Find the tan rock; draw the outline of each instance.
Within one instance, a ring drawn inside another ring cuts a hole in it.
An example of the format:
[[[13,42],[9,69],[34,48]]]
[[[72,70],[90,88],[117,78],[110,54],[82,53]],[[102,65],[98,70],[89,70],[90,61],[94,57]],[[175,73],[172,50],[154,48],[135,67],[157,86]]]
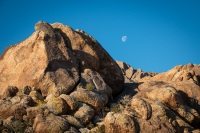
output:
[[[63,133],[63,132],[68,130],[69,126],[66,120],[63,118],[59,116],[56,116],[52,114],[49,114],[49,115],[45,117],[41,114],[38,114],[34,120],[33,128],[35,133],[56,133],[54,132],[59,133]]]
[[[128,82],[132,81],[131,82],[135,81],[133,82],[140,82],[144,80],[142,79],[148,79],[156,75],[158,73],[152,72],[144,72],[140,69],[136,70],[128,64],[120,61],[116,61],[119,66],[121,69],[121,70],[124,75],[125,79],[127,78],[128,80],[125,82],[129,81]]]
[[[96,109],[96,110],[100,110],[101,109],[106,105],[108,101],[108,97],[105,95],[100,94],[100,95],[92,91],[90,91],[85,89],[81,89],[76,91],[75,91],[70,94],[70,96],[77,100],[78,101],[86,103],[90,105]]]
[[[56,23],[52,25],[54,29],[56,29],[63,33],[63,34],[69,38],[65,40],[72,42],[69,45],[72,49],[74,53],[77,58],[81,59],[81,62],[83,67],[82,71],[84,68],[88,68],[98,72],[102,77],[108,86],[110,86],[113,90],[113,95],[119,94],[121,92],[123,85],[124,79],[123,75],[120,70],[119,66],[116,63],[97,41],[89,35],[82,31],[78,30],[74,31],[73,29],[69,27],[59,23]]]
[[[27,39],[16,45],[9,47],[3,54],[0,59],[0,88],[2,88],[0,91],[0,95],[2,95],[8,86],[15,86],[20,89],[22,89],[26,86],[41,88],[42,93],[44,96],[48,93],[54,93],[58,94],[67,93],[72,90],[79,79],[79,69],[78,60],[74,56],[71,50],[67,48],[65,42],[60,33],[54,32],[57,36],[55,41],[55,38],[49,36],[47,33],[40,30],[35,32]]]
[[[49,100],[48,101],[46,105],[49,111],[56,115],[59,115],[64,114],[68,111],[68,107],[69,108],[67,104],[62,98],[58,97],[56,98],[52,98]]]
[[[196,85],[192,82],[188,82],[188,81],[176,83],[177,82],[166,83],[158,81],[159,82],[153,81],[154,82],[150,81],[152,82],[147,82],[139,86],[140,93],[139,93],[134,97],[144,97],[150,100],[157,101],[161,102],[163,104],[175,112],[175,114],[177,114],[183,118],[185,119],[181,120],[177,120],[177,121],[179,124],[180,125],[185,125],[185,123],[189,123],[195,126],[196,124],[200,122],[200,118],[199,111],[195,109],[199,109],[198,108],[197,106],[191,106],[193,102],[191,99],[199,99],[198,95],[200,90],[198,90],[199,86]],[[193,90],[193,95],[191,95],[191,93]],[[196,93],[196,94],[194,93],[195,91]]]
[[[41,21],[40,21],[34,25],[36,26],[34,27],[36,31],[41,31],[50,36],[51,37],[55,37],[55,33],[53,27],[49,24],[45,22]]]
[[[73,98],[69,95],[61,94],[59,97],[63,99],[68,105],[70,110],[72,111],[76,110],[78,106],[78,102]]]
[[[75,112],[74,117],[78,118],[83,124],[87,124],[93,117],[95,112],[94,109],[93,109],[88,105],[84,103],[79,103],[79,107],[77,111]]]
[[[66,115],[61,117],[65,118],[70,125],[75,127],[79,129],[79,128],[83,128],[84,127],[82,123],[73,116],[69,115]]]
[[[137,133],[138,131],[136,129],[133,119],[129,116],[124,114],[109,112],[106,116],[104,121],[105,127],[105,132],[108,133],[118,133],[116,132],[123,133]]]
[[[35,103],[43,102],[44,100],[43,96],[38,92],[36,91],[31,91],[29,95],[33,100]]]
[[[39,107],[31,107],[26,109],[27,115],[27,116],[29,119],[33,119],[39,114],[43,114],[43,110]]]
[[[146,120],[150,119],[151,118],[152,110],[151,106],[148,102],[141,98],[133,98],[131,101],[131,107],[136,111],[138,115],[137,117],[141,117]]]
[[[108,96],[106,97],[110,98],[112,95],[112,89],[106,84],[102,78],[99,73],[96,72],[91,70],[92,69],[85,69],[83,73],[81,73],[81,79],[79,85],[78,84],[77,89],[82,88],[92,91],[97,92],[99,94],[104,94]]]
[[[171,81],[192,81],[199,85],[200,81],[200,66],[198,65],[190,64],[186,64],[188,65],[181,65],[177,66],[170,70],[166,72],[159,74],[149,80],[164,81],[168,82]]]
[[[11,99],[6,99],[0,100],[0,119],[3,120],[11,116],[13,116],[18,119],[22,119],[23,115],[27,114],[26,113],[26,108],[33,105],[33,101],[32,101],[31,97],[30,97],[26,95],[19,95],[21,96],[16,96]]]
[[[181,101],[179,96],[178,98],[178,94],[176,89],[172,87],[163,87],[165,88],[161,88],[153,89],[151,92],[147,93],[146,94],[148,98],[154,100],[158,100],[162,102],[164,104],[170,107],[170,108],[174,108],[173,109],[178,107]]]

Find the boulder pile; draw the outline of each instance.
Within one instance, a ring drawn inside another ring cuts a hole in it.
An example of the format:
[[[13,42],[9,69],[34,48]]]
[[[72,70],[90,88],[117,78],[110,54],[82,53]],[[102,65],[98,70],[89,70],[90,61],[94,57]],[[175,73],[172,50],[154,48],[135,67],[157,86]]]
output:
[[[0,132],[51,133],[140,133],[153,132],[170,133],[174,132],[179,133],[200,133],[200,65],[188,64],[189,65],[177,66],[168,72],[162,73],[143,72],[140,68],[137,70],[125,63],[119,61],[115,62],[102,46],[93,38],[82,30],[75,30],[68,26],[59,23],[49,24],[40,20],[35,26],[35,32],[27,39],[15,45],[8,47],[0,57]]]

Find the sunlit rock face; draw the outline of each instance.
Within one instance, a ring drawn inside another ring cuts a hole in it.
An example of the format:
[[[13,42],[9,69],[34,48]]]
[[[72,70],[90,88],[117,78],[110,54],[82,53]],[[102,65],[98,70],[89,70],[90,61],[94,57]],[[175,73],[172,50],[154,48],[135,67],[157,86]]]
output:
[[[167,72],[161,73],[145,72],[140,69],[135,69],[126,63],[118,61],[115,62],[96,40],[82,30],[74,30],[70,27],[59,23],[51,24],[41,21],[35,25],[35,32],[28,38],[20,43],[10,47],[1,55],[0,60],[0,132],[31,132],[42,133],[49,132],[72,133],[138,133],[154,132],[169,133],[175,132],[180,133],[200,132],[200,69],[200,65],[189,64],[177,66]]]
[[[101,46],[98,42],[89,35],[82,31],[75,31],[71,28],[60,23],[50,24],[40,21],[35,26],[36,31],[30,37],[24,41],[20,43],[10,47],[5,51],[1,57],[0,62],[0,95],[3,95],[8,86],[14,86],[21,90],[26,86],[40,88],[44,96],[52,93],[58,95],[63,94],[67,94],[77,87],[76,86],[80,80],[81,74],[84,70],[88,68],[99,73],[103,79],[112,89],[112,94],[117,95],[122,89],[124,79],[119,67],[116,63],[110,56]]]

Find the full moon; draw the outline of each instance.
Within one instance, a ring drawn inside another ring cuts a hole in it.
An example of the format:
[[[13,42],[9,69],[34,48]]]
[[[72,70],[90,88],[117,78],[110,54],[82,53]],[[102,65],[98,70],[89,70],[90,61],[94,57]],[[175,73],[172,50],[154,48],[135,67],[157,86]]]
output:
[[[127,38],[127,36],[123,36],[122,38],[122,42],[126,42]]]

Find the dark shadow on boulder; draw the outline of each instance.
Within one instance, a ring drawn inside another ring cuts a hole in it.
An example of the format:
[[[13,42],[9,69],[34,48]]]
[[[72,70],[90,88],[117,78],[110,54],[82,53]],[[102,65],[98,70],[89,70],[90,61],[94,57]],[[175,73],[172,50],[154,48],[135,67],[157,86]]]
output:
[[[143,84],[141,83],[124,83],[123,90],[118,96],[114,98],[114,102],[117,102],[118,101],[123,97],[127,95],[131,96],[132,97],[136,94],[138,93],[136,89],[137,89],[140,84]]]
[[[140,133],[140,126],[137,120],[133,117],[132,120],[133,120],[135,125],[136,133]]]
[[[184,92],[180,90],[178,90],[178,92],[182,97],[184,101],[187,105],[188,106],[194,109],[198,112],[199,115],[200,113],[200,106],[197,99],[192,98],[188,97],[188,95]],[[194,127],[198,129],[200,129],[199,125],[200,121],[200,120],[197,120],[193,122],[192,125]]]
[[[71,51],[72,49],[71,42],[69,38],[61,29],[57,28],[54,29],[54,30],[59,33],[60,33],[60,34],[63,38],[68,49],[69,48]]]

